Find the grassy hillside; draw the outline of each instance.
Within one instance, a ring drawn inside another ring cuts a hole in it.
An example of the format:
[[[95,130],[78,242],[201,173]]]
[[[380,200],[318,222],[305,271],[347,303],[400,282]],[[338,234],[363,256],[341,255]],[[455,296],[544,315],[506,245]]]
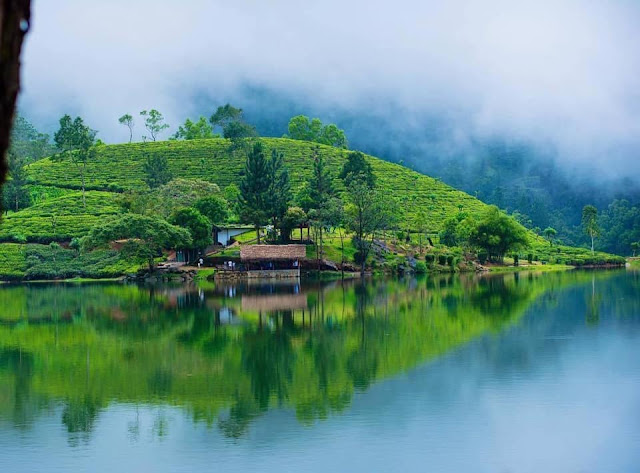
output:
[[[230,184],[239,184],[245,158],[244,153],[232,150],[229,141],[222,139],[153,142],[101,146],[87,168],[86,208],[82,205],[80,169],[67,160],[43,159],[28,166],[27,170],[31,194],[37,203],[28,209],[6,215],[0,223],[0,242],[35,243],[63,242],[87,234],[94,225],[119,213],[117,202],[118,192],[145,189],[143,165],[149,155],[161,155],[167,158],[172,175],[176,178],[197,178],[217,184],[223,189]],[[427,231],[433,234],[441,230],[446,219],[462,210],[477,217],[487,208],[486,204],[433,178],[420,174],[402,166],[368,156],[380,186],[389,196],[397,200],[403,228],[415,229],[416,223],[422,214]],[[342,181],[337,177],[346,159],[348,151],[307,142],[286,139],[262,138],[268,154],[274,149],[284,154],[294,192],[311,176],[313,148],[317,146],[334,178],[335,188],[345,190]],[[585,249],[553,246],[540,237],[529,231],[530,249],[520,257],[524,261],[530,251],[536,260],[555,263],[578,264],[612,261],[610,255],[599,253],[593,255]],[[0,244],[0,278],[15,278],[29,271],[24,245]],[[99,268],[95,271],[100,274],[110,273],[112,267]],[[56,268],[54,272],[64,273],[64,268]],[[332,248],[329,243],[327,256],[331,255]],[[114,260],[112,264],[118,267],[121,263]],[[410,249],[400,255],[414,253]],[[354,252],[347,248],[347,257]],[[332,252],[338,254],[337,246]]]
[[[101,146],[94,161],[88,166],[87,179],[88,188],[108,191],[145,188],[143,164],[149,154],[166,156],[172,173],[175,177],[203,179],[217,184],[222,188],[232,183],[238,184],[244,163],[244,154],[231,152],[228,140],[221,139],[210,140],[172,141]],[[473,215],[486,207],[482,202],[437,180],[410,170],[402,166],[368,156],[380,184],[385,191],[399,200],[403,218],[411,221],[422,208],[426,213],[430,231],[438,232],[445,218],[459,211],[459,206]],[[289,168],[294,190],[311,175],[313,143],[286,139],[264,138],[263,142],[269,154],[273,148],[284,153],[286,163]],[[80,188],[80,172],[70,162],[45,159],[28,166],[29,178],[35,184]],[[332,173],[337,176],[346,158],[348,151],[320,145],[319,149]],[[335,187],[343,189],[342,181],[335,177]]]

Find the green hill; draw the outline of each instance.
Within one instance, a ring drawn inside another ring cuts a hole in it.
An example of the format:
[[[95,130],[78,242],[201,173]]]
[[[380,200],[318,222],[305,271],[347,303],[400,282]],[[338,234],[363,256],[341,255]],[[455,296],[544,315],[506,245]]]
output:
[[[37,243],[61,242],[85,235],[95,224],[120,212],[116,200],[119,192],[145,189],[143,165],[149,155],[160,155],[167,158],[172,175],[176,178],[200,179],[217,184],[223,189],[230,184],[238,184],[244,164],[244,154],[232,149],[228,140],[220,139],[173,141],[110,145],[99,146],[95,157],[86,168],[87,207],[83,208],[80,194],[81,177],[79,168],[68,160],[42,159],[28,166],[27,170],[29,182],[33,189],[46,189],[48,196],[34,206],[15,213],[9,213],[0,224],[0,242]],[[446,219],[462,210],[473,216],[479,216],[488,206],[484,203],[435,179],[402,166],[367,156],[367,160],[371,163],[379,185],[385,193],[397,200],[403,228],[413,228],[419,215],[424,214],[428,233],[439,233]],[[335,186],[339,191],[345,188],[337,176],[350,151],[307,142],[285,139],[261,138],[269,154],[273,148],[284,154],[291,178],[294,191],[311,176],[313,148],[317,147],[334,176]],[[530,231],[531,250],[538,258],[568,263],[585,263],[608,260],[609,256],[601,253],[593,257],[587,250],[564,247],[553,247]],[[6,269],[0,268],[1,275]]]

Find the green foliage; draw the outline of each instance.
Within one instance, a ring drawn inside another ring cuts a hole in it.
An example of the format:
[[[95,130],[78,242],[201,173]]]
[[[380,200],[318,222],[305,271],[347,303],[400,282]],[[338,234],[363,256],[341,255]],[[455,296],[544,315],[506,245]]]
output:
[[[475,246],[484,250],[488,253],[489,258],[496,258],[501,260],[507,252],[523,248],[528,245],[526,230],[511,217],[503,213],[496,206],[490,206],[477,223],[470,236],[470,243]]]
[[[415,269],[414,269],[416,274],[425,274],[427,271],[427,264],[426,266],[425,262],[419,261],[417,263],[416,261]]]
[[[207,218],[214,224],[220,224],[226,222],[229,217],[229,205],[225,198],[216,194],[201,198],[194,203],[194,208]]]
[[[282,235],[284,240],[290,240],[292,230],[301,226],[307,222],[308,218],[306,214],[302,208],[298,207],[289,207],[286,212],[283,219],[282,228]]]
[[[552,247],[553,245],[553,241],[557,235],[557,231],[552,227],[548,227],[544,229],[543,234],[545,237],[549,242]]]
[[[36,161],[55,152],[54,146],[50,143],[50,135],[41,133],[23,116],[16,114],[13,121],[10,138],[10,145],[8,155],[13,156],[23,163],[30,163]]]
[[[347,140],[344,131],[338,128],[335,124],[323,125],[319,118],[308,119],[309,117],[302,115],[294,116],[289,122],[288,127],[288,135],[291,139],[315,142],[326,145],[339,148],[347,148]]]
[[[197,209],[189,207],[180,209],[175,212],[170,219],[170,223],[187,229],[191,236],[192,241],[190,245],[184,245],[183,248],[198,249],[203,249],[212,244],[212,225],[210,220],[199,212]]]
[[[234,140],[256,137],[257,133],[254,127],[246,123],[243,118],[243,110],[234,107],[227,103],[226,105],[218,107],[215,113],[211,116],[210,121],[214,128],[219,127],[222,129],[224,138]]]
[[[267,204],[269,201],[268,193],[270,189],[269,172],[269,163],[265,157],[262,144],[258,142],[253,147],[249,153],[246,160],[244,172],[239,186],[240,192],[239,202],[240,216],[243,220],[252,224],[257,228],[265,224],[268,218],[268,213]]]
[[[597,209],[592,205],[587,205],[583,208],[582,215],[582,227],[585,234],[589,236],[591,240],[591,248],[592,254],[594,251],[594,239],[600,235],[600,228],[597,221],[598,213]]]
[[[292,197],[291,192],[291,188],[288,170],[284,164],[284,155],[272,149],[271,159],[268,161],[267,170],[268,188],[267,190],[264,209],[267,215],[275,229],[281,229],[282,221],[287,210]]]
[[[346,187],[348,187],[356,180],[365,182],[369,188],[374,188],[376,181],[371,164],[367,162],[363,153],[357,151],[348,153],[347,159],[343,166],[339,176],[344,182]]]
[[[168,183],[171,179],[171,174],[168,167],[168,162],[166,156],[158,155],[149,155],[146,161],[143,165],[143,170],[145,174],[145,181],[151,190]]]
[[[21,209],[28,207],[31,203],[29,191],[26,186],[27,182],[27,176],[24,167],[24,160],[9,152],[8,159],[8,176],[9,178],[2,188],[2,206],[17,212]]]
[[[179,126],[178,130],[172,138],[176,139],[192,140],[197,139],[207,139],[214,138],[213,128],[204,116],[201,116],[196,122],[192,122],[188,117],[183,125]]]
[[[188,247],[192,245],[192,239],[188,230],[170,224],[159,218],[133,214],[127,214],[94,227],[83,240],[82,244],[85,249],[91,249],[107,245],[111,241],[128,239],[141,241],[141,255],[146,258],[151,269],[154,263],[153,259],[161,249],[167,248]]]
[[[144,119],[145,127],[148,131],[150,135],[151,140],[155,142],[156,140],[163,131],[169,128],[168,124],[164,123],[164,117],[159,111],[155,109],[148,110],[150,111],[144,110],[139,113]],[[146,136],[142,138],[146,140]]]

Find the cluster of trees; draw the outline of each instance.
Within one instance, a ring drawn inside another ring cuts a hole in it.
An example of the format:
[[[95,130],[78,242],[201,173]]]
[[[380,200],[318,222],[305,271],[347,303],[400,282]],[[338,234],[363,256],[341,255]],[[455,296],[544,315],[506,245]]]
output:
[[[326,166],[322,155],[317,148],[312,151],[313,170],[310,178],[295,196],[291,192],[289,174],[284,162],[284,156],[274,149],[268,158],[261,143],[257,141],[248,154],[240,187],[239,209],[241,218],[255,226],[260,243],[260,228],[270,223],[272,229],[271,240],[289,241],[293,229],[306,225],[313,227],[317,258],[322,257],[324,234],[328,231],[338,231],[342,244],[342,253],[344,262],[344,228],[354,234],[353,242],[357,249],[356,258],[363,272],[376,233],[392,225],[396,215],[392,199],[383,195],[377,186],[373,170],[361,152],[350,153],[339,176],[346,187],[345,201],[335,189],[333,177]]]
[[[345,132],[334,124],[330,124],[324,125],[319,118],[310,118],[301,114],[290,119],[288,126],[288,133],[287,137],[297,140],[309,141],[339,148],[348,148],[348,144]]]
[[[10,145],[7,155],[9,179],[4,185],[2,191],[2,202],[5,210],[19,211],[31,205],[32,198],[26,185],[27,183],[25,166],[53,153],[55,149],[50,142],[49,135],[39,132],[24,116],[16,115],[10,137]]]

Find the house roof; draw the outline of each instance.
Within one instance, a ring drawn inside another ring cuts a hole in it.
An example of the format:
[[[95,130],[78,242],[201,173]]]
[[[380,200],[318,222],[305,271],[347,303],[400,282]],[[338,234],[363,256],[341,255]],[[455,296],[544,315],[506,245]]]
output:
[[[286,260],[293,260],[304,259],[306,256],[306,249],[305,245],[243,245],[240,250],[241,261],[263,261]]]

